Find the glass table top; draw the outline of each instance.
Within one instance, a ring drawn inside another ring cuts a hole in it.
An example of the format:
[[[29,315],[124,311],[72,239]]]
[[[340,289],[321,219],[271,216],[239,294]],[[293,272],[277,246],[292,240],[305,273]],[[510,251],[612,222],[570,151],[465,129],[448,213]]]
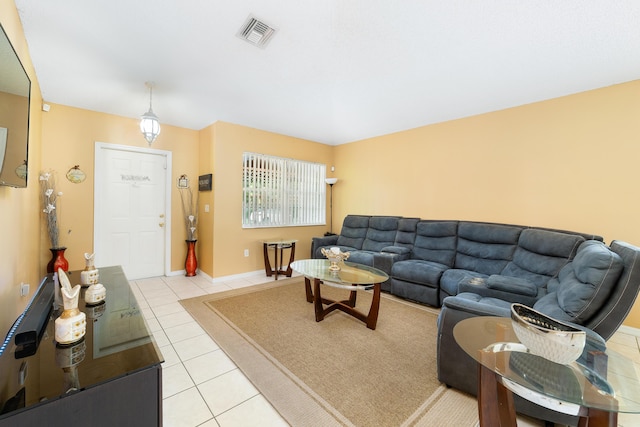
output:
[[[587,344],[582,356],[577,361],[567,365],[558,364],[531,353],[518,340],[512,328],[512,322],[510,318],[479,316],[460,321],[454,328],[454,337],[463,350],[478,362],[500,375],[502,379],[547,397],[579,406],[617,412],[640,413],[640,383],[639,376],[640,366],[624,356],[609,349],[595,349]]]
[[[262,243],[266,245],[275,246],[287,246],[297,242],[299,240],[295,239],[272,239],[270,240],[263,240]]]
[[[341,262],[337,264],[342,268],[338,271],[329,271],[330,261],[323,259],[308,259],[295,261],[291,264],[291,268],[295,271],[307,277],[318,279],[328,284],[334,284],[347,286],[351,289],[355,285],[359,285],[369,288],[377,283],[381,283],[388,280],[388,275],[380,270],[369,266],[347,262]]]

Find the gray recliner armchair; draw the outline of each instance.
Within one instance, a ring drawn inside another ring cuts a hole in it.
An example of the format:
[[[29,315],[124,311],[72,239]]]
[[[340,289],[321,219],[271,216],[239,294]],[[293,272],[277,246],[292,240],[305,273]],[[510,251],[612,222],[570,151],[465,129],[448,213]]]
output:
[[[613,241],[609,247],[599,241],[589,240],[580,245],[574,259],[562,268],[556,277],[549,281],[546,294],[536,301],[533,308],[552,317],[578,325],[606,340],[613,335],[632,308],[640,287],[640,248],[621,241]],[[473,395],[477,395],[477,363],[459,347],[453,336],[453,329],[460,320],[476,316],[510,316],[510,306],[518,294],[510,301],[492,296],[483,288],[484,295],[468,292],[445,298],[438,320],[437,355],[438,379],[445,384]],[[560,424],[577,425],[578,418],[550,410],[515,396],[516,411],[538,418]]]

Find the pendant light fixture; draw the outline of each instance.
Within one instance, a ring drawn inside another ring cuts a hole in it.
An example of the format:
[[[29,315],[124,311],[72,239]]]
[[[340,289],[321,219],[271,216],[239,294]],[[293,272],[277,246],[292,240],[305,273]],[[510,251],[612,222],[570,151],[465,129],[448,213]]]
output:
[[[150,96],[150,101],[149,110],[141,117],[140,126],[141,131],[150,146],[155,140],[161,131],[158,117],[153,113],[152,106],[152,92],[154,85],[152,82],[145,82],[145,86],[149,88]]]

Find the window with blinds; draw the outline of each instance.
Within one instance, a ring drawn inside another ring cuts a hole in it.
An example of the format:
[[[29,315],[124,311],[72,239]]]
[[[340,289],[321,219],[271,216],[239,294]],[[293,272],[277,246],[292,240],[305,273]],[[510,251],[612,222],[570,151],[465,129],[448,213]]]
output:
[[[243,153],[243,228],[276,227],[314,225],[324,225],[326,221],[326,187],[325,183],[326,165],[253,153]]]

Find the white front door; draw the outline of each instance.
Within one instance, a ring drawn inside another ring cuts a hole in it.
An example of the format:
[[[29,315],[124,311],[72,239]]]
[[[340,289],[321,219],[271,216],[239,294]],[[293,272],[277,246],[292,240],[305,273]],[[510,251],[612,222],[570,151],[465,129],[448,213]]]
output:
[[[95,144],[94,238],[95,262],[97,267],[104,266],[121,265],[128,279],[135,279],[165,275],[169,271],[170,223],[168,216],[170,202],[169,183],[171,159],[171,153],[165,151],[101,143]]]

